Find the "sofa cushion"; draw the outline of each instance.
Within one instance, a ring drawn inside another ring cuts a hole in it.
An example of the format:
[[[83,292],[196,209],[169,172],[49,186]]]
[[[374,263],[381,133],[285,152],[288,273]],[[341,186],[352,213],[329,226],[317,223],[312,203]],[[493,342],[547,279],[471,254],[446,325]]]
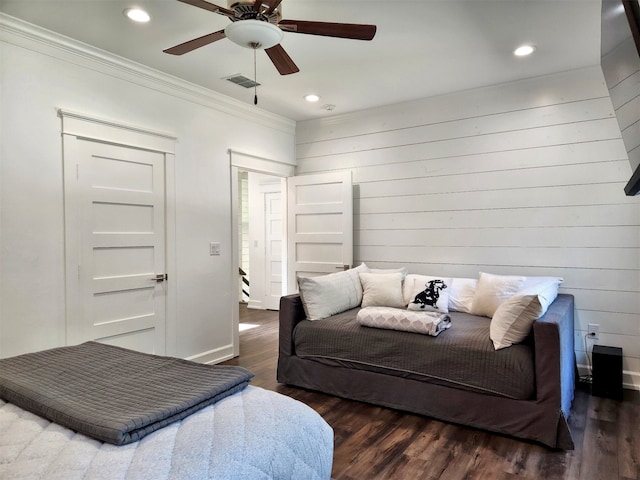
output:
[[[408,273],[408,269],[406,267],[392,268],[387,269],[375,268],[370,268],[369,266],[368,271],[370,273],[380,274],[397,273],[401,273],[402,277],[403,282]]]
[[[314,277],[298,276],[297,280],[302,301],[306,316],[310,320],[319,320],[356,307],[361,304],[363,292],[361,283],[358,274],[363,271],[368,271],[366,265],[362,264],[355,268],[340,272]]]
[[[478,283],[472,306],[472,314],[481,316],[492,317],[494,313],[500,304],[514,295],[521,289],[525,281],[525,276],[514,276],[496,275],[484,272],[480,272]]]
[[[448,313],[449,309],[449,289],[453,279],[447,278],[426,276],[422,275],[408,276],[405,282],[405,290],[408,294],[405,298],[409,310],[424,311],[431,311],[443,313]]]
[[[363,290],[362,307],[380,306],[402,308],[405,306],[402,293],[402,273],[398,272],[394,273],[376,273],[360,272],[359,275]]]
[[[559,277],[547,277],[535,276],[533,277],[526,277],[525,281],[521,290],[516,294],[521,295],[537,295],[541,305],[541,310],[538,316],[542,316],[547,310],[549,306],[557,297],[560,284],[563,282],[563,278]]]
[[[453,278],[449,291],[449,310],[467,313],[471,313],[474,298],[477,287],[478,280],[471,278]]]
[[[527,337],[531,330],[533,323],[540,315],[542,308],[537,295],[517,295],[511,297],[502,303],[496,310],[492,318],[490,325],[490,337],[494,345],[495,350],[502,349],[521,342]]]

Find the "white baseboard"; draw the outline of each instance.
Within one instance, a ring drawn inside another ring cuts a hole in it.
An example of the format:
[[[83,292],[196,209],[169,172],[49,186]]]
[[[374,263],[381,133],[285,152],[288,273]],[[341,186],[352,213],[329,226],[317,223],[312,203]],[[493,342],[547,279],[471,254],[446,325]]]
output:
[[[623,370],[623,388],[627,389],[640,391],[640,372],[635,372],[631,371]],[[591,370],[590,366],[586,365],[578,365],[578,372],[581,377],[591,375]]]
[[[230,344],[222,347],[191,356],[185,359],[188,360],[200,363],[211,364],[216,364],[234,358],[233,345]]]
[[[262,302],[262,301],[251,299],[248,301],[247,308],[254,309],[258,309],[263,310],[264,308]]]

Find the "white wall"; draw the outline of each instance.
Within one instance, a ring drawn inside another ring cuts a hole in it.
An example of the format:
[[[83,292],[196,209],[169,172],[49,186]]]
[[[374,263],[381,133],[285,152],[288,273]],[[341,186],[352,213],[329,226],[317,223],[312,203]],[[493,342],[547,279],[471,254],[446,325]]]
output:
[[[593,68],[384,107],[354,114],[298,123],[297,128],[297,174],[351,169],[354,183],[354,260],[384,267],[407,266],[411,272],[461,277],[477,277],[479,270],[502,274],[555,275],[566,279],[560,291],[576,295],[576,347],[578,363],[586,366],[584,339],[588,323],[600,324],[600,344],[624,347],[625,384],[640,388],[640,201],[625,196],[623,188],[632,173],[601,70]]]
[[[177,283],[177,332],[168,341],[168,354],[204,360],[219,360],[232,351],[231,299],[237,299],[237,270],[231,282],[231,197],[229,148],[294,164],[294,123],[192,85],[4,16],[0,16],[0,95],[1,147],[0,182],[0,356],[4,357],[65,344],[64,237],[61,125],[55,109],[60,108],[171,134],[177,136],[175,170],[177,245],[176,249],[177,273],[168,281]],[[209,256],[208,245],[212,240],[221,242],[222,256]]]

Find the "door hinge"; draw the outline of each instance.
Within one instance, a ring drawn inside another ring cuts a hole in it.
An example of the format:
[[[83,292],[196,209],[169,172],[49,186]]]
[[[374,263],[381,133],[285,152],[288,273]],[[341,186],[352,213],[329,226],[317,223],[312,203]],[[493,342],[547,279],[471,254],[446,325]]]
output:
[[[155,281],[158,283],[168,280],[168,274],[164,273],[166,274],[157,274],[150,280]]]

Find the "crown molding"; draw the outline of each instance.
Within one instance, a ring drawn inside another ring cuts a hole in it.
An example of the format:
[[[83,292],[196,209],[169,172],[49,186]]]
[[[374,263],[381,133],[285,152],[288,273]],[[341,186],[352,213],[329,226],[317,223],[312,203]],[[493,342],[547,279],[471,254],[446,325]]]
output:
[[[237,117],[291,134],[295,134],[295,121],[248,105],[237,100],[152,68],[143,65],[92,46],[0,12],[0,41],[14,45],[96,71],[179,98]]]

